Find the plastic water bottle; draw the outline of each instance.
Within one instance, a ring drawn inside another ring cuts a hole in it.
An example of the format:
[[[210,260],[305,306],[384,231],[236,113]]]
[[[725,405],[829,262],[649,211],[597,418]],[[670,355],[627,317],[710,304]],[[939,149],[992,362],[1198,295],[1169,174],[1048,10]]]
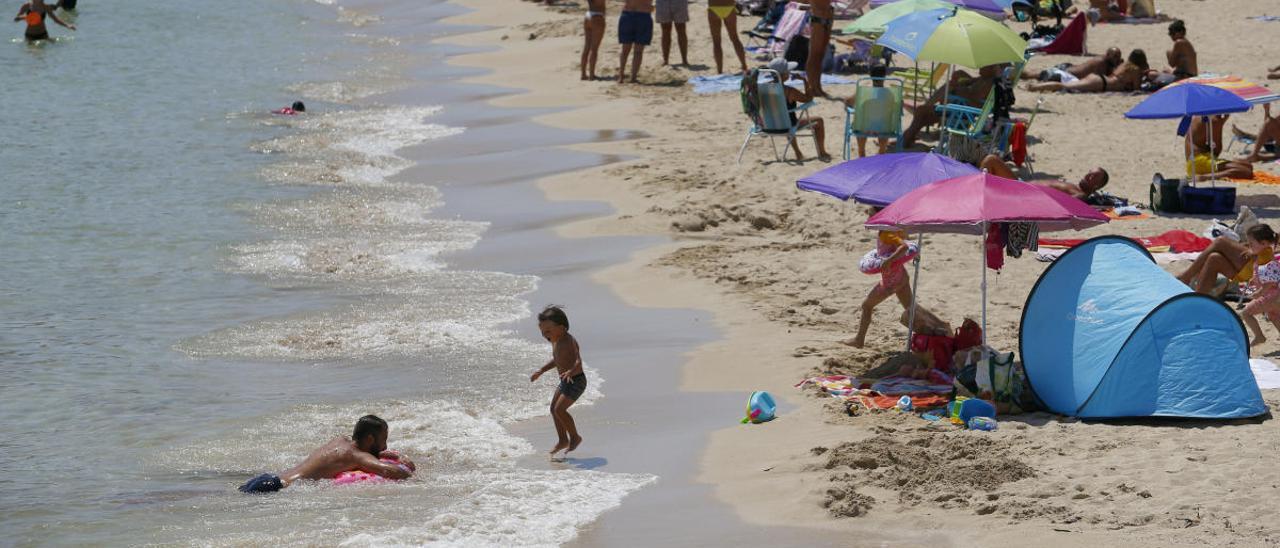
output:
[[[972,430],[993,431],[997,429],[997,421],[993,418],[982,416],[971,417],[968,423],[968,428]]]
[[[912,401],[910,396],[904,395],[898,401],[895,406],[896,409],[903,412],[909,412],[913,410]]]

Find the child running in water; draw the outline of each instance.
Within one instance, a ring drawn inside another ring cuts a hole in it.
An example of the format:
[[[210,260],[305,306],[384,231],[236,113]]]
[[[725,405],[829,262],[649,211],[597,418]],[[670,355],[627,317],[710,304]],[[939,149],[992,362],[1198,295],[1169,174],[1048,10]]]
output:
[[[553,357],[549,362],[531,375],[531,382],[536,381],[543,373],[556,368],[560,381],[551,401],[550,410],[558,437],[558,442],[550,452],[552,459],[559,452],[563,450],[566,454],[576,449],[583,440],[578,433],[573,419],[567,411],[586,390],[587,382],[583,368],[579,346],[575,338],[569,334],[569,322],[565,313],[559,306],[549,305],[538,314],[539,328],[542,334],[552,345]]]
[[[918,249],[915,243],[908,241],[905,231],[879,231],[877,238],[877,247],[862,257],[858,269],[865,274],[880,274],[881,281],[873,287],[861,305],[861,313],[857,335],[852,339],[840,342],[858,348],[863,348],[874,308],[892,295],[896,295],[905,310],[911,305],[911,292],[908,273],[903,265],[916,256]],[[872,214],[879,212],[881,208],[872,208]]]
[[[1258,288],[1250,301],[1243,311],[1243,319],[1253,335],[1250,345],[1257,346],[1267,341],[1256,316],[1260,314],[1264,315],[1276,328],[1280,330],[1280,262],[1274,259],[1261,265],[1256,265],[1252,283]],[[1250,252],[1255,256],[1262,255],[1271,250],[1278,240],[1276,234],[1267,224],[1259,224],[1249,228],[1245,235]]]

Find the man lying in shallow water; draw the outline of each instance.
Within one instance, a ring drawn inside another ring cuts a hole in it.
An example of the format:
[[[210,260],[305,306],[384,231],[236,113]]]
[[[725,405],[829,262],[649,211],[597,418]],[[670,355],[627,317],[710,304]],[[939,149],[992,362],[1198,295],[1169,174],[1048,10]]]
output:
[[[411,476],[416,467],[408,458],[386,449],[386,445],[389,429],[385,421],[375,415],[366,415],[358,420],[351,438],[337,437],[314,451],[300,464],[277,475],[267,473],[254,478],[240,487],[240,491],[247,493],[275,492],[300,479],[331,479],[343,472],[358,470],[390,479],[405,479]],[[396,458],[400,465],[380,461],[379,458]]]

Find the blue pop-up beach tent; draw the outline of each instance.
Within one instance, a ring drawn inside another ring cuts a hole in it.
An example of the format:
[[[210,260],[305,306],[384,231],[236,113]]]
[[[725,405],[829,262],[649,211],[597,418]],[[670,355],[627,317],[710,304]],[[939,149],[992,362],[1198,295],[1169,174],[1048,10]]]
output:
[[[1225,304],[1194,292],[1155,264],[1151,255],[1135,241],[1116,236],[1094,238],[1066,252],[1045,270],[1029,295],[1023,313],[1020,335],[1020,352],[1031,387],[1048,408],[1057,413],[1085,418],[1178,417],[1222,419],[1252,417],[1267,412],[1249,365],[1246,332],[1238,317]]]

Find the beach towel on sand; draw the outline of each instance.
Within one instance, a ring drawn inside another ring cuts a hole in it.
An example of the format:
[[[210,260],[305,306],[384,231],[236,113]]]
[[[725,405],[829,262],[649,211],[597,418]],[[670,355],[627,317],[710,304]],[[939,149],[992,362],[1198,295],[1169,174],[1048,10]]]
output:
[[[1172,230],[1153,237],[1147,237],[1131,238],[1149,250],[1157,249],[1179,253],[1194,252],[1202,251],[1210,246],[1211,240],[1196,235],[1190,232],[1182,230]],[[1038,244],[1043,247],[1071,248],[1084,242],[1084,239],[1063,239],[1041,238]]]
[[[689,85],[693,86],[693,92],[700,94],[710,94],[739,91],[742,75],[724,74],[713,76],[695,76],[688,80]],[[822,84],[830,85],[851,84],[852,80],[834,75],[822,74]]]
[[[853,395],[845,400],[851,404],[859,405],[869,410],[882,410],[893,409],[902,395],[887,396],[883,395]],[[913,409],[920,410],[944,407],[950,401],[946,395],[926,394],[910,394]]]
[[[1280,185],[1280,175],[1276,175],[1268,172],[1255,170],[1252,179],[1226,179],[1233,183],[1259,184]]]
[[[1250,359],[1249,363],[1258,385],[1259,389],[1275,389],[1280,388],[1280,370],[1275,363],[1265,359]]]

